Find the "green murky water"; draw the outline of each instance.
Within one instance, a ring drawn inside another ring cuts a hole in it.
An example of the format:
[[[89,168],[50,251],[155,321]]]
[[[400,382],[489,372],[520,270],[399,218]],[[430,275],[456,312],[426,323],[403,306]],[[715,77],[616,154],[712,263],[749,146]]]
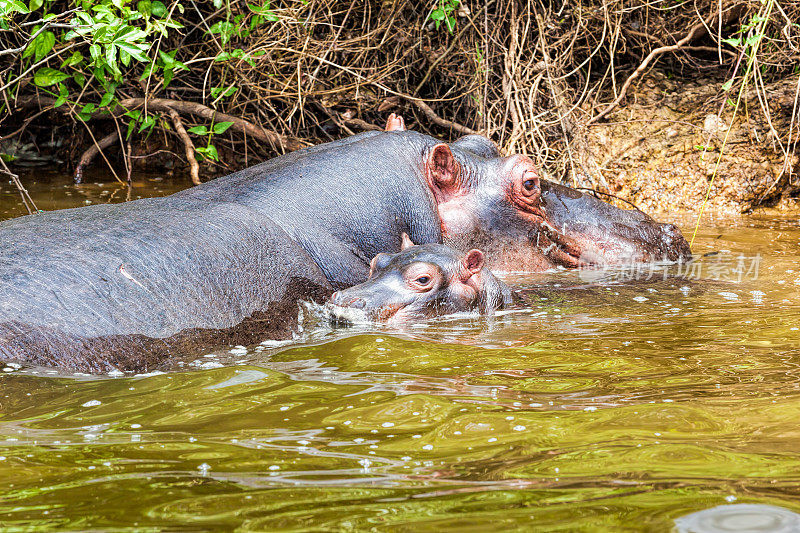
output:
[[[489,320],[453,316],[395,332],[365,329],[332,331],[307,320],[303,344],[225,349],[161,375],[109,377],[50,375],[46,370],[6,367],[0,378],[0,527],[9,530],[296,530],[465,531],[514,529],[544,531],[669,531],[678,516],[730,502],[773,504],[800,512],[800,262],[800,231],[797,218],[707,219],[695,245],[696,252],[718,251],[696,263],[693,271],[595,273],[564,272],[506,276],[529,304]],[[105,200],[109,186],[62,187],[73,196],[40,201],[50,208]],[[0,216],[20,213],[12,192],[5,186]],[[166,194],[182,185],[152,181],[142,194]],[[689,218],[678,220],[688,232]]]

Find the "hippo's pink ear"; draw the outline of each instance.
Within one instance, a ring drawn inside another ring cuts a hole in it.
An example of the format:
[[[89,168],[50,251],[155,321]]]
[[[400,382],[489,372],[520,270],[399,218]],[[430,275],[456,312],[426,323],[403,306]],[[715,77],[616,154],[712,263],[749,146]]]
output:
[[[461,179],[460,172],[460,167],[447,144],[437,144],[431,151],[427,162],[426,169],[429,185],[438,203],[442,203],[446,201],[456,194],[460,186]]]
[[[401,251],[411,247],[415,245],[407,233],[403,232],[402,234],[401,241]]]
[[[483,251],[477,249],[469,250],[463,259],[463,264],[465,268],[470,274],[470,276],[479,273],[485,264]]]
[[[393,113],[389,115],[385,128],[385,131],[405,131],[406,129],[402,116]]]

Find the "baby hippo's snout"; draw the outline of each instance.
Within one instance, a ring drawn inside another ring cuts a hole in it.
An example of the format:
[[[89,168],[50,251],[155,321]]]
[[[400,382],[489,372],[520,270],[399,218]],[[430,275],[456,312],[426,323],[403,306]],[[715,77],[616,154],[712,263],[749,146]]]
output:
[[[372,260],[369,278],[366,282],[334,293],[330,301],[335,315],[351,310],[357,310],[370,320],[392,323],[398,323],[413,319],[426,318],[463,311],[477,311],[486,314],[511,303],[510,289],[485,268],[483,253],[478,250],[471,250],[465,254],[460,254],[447,246],[431,244],[417,246],[404,234],[401,252],[394,254],[379,254]]]

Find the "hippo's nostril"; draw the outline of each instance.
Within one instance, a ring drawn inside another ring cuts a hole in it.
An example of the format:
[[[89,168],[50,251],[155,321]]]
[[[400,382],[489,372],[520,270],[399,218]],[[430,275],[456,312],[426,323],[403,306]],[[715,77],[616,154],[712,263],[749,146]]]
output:
[[[362,309],[365,307],[366,303],[362,298],[354,298],[354,299],[349,302],[348,301],[349,307],[351,307],[357,309]]]

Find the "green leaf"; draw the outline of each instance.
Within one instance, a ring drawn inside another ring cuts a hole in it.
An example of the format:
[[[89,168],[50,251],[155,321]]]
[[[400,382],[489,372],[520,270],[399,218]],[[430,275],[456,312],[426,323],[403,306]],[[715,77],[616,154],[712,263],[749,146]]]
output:
[[[162,50],[159,50],[159,57],[166,67],[172,67],[175,63],[174,57],[166,53]]]
[[[219,122],[213,126],[213,130],[214,134],[221,134],[223,133],[230,128],[233,124],[233,122]]]
[[[126,67],[130,65],[131,59],[131,55],[125,50],[121,48],[119,51],[120,62]]]
[[[90,54],[94,62],[96,63],[101,56],[102,52],[101,47],[97,44],[91,44],[89,50],[90,50]]]
[[[143,72],[139,79],[139,81],[143,81],[153,74],[158,68],[158,67],[155,63],[151,62],[150,64],[145,67]]]
[[[745,47],[752,47],[759,41],[760,37],[758,34],[756,34],[748,36],[744,43]]]
[[[85,83],[85,77],[81,72],[75,71],[77,72],[73,72],[72,77],[75,82],[78,86],[83,87]]]
[[[12,0],[4,5],[0,3],[0,15],[6,16],[12,14],[13,12],[17,12],[25,14],[30,12],[27,6],[22,2],[18,0]]]
[[[155,122],[155,118],[151,115],[152,116],[147,116],[141,123],[140,128],[139,126],[138,132],[140,132],[147,128],[154,126]]]
[[[100,104],[99,102],[99,107],[103,107],[108,106],[111,101],[112,101],[114,97],[114,93],[112,92],[106,92],[101,99]]]
[[[59,95],[54,104],[54,108],[58,108],[65,103],[69,95],[68,89],[66,87],[63,83],[59,83],[58,87],[59,89]]]
[[[173,69],[171,68],[165,68],[163,74],[163,84],[164,88],[168,87],[171,82],[173,78]]]
[[[30,0],[29,5],[29,9],[30,11],[34,11],[42,7],[44,0]]]
[[[122,42],[123,43],[118,43],[119,48],[125,51],[129,54],[134,58],[141,62],[149,62],[149,58],[145,54],[145,53],[149,47],[148,45],[131,44]]]
[[[220,160],[219,159],[218,153],[216,148],[213,144],[209,144],[207,148],[207,155],[212,159],[216,161]]]
[[[27,57],[34,54],[34,61],[37,62],[44,58],[52,49],[55,44],[55,33],[48,31],[46,31],[39,34],[27,47],[22,57]]]
[[[139,119],[141,115],[141,110],[135,109],[137,110],[130,110],[126,112],[123,116],[126,116],[132,118],[134,122],[135,121]]]
[[[730,79],[721,86],[722,90],[726,92],[730,90],[732,87],[734,80],[732,79]]]
[[[61,82],[70,77],[69,75],[54,69],[47,67],[42,67],[34,74],[34,84],[40,87],[46,87]]]
[[[152,13],[154,17],[163,18],[168,13],[167,9],[163,3],[159,1],[154,1],[152,4]]]
[[[722,42],[731,45],[729,46],[737,47],[741,46],[741,37],[739,37],[735,38],[723,39]]]
[[[126,140],[130,138],[134,130],[136,125],[136,121],[135,120],[131,120],[128,124],[126,136]]]
[[[209,133],[208,129],[206,127],[201,125],[202,126],[196,126],[188,129],[187,131],[194,134],[203,136]]]
[[[88,103],[83,106],[81,113],[86,114],[90,114],[94,112],[97,108],[98,107],[94,104],[92,103]]]
[[[211,159],[215,161],[219,161],[218,153],[216,148],[213,144],[209,144],[206,148],[199,147],[195,149],[196,153],[199,155],[198,159],[201,160],[205,158]]]
[[[213,100],[221,96],[224,97],[222,98],[231,96],[236,93],[237,89],[233,86],[225,88],[226,87],[212,87],[210,93]]]
[[[84,57],[81,53],[76,51],[67,59],[62,63],[61,68],[77,65],[83,61]]]
[[[136,8],[138,12],[146,16],[150,16],[152,13],[152,2],[149,0],[141,0],[137,2]]]

